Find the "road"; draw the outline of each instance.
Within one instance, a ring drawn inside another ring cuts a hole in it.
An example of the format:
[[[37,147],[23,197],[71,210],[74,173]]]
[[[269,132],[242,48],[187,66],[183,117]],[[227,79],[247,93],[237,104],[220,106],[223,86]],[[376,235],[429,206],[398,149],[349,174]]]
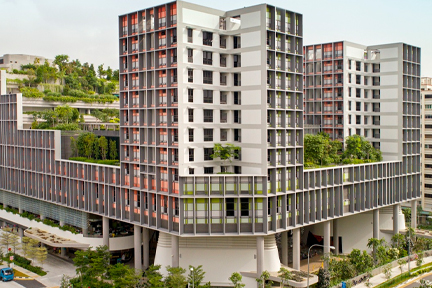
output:
[[[16,282],[18,286],[15,287],[37,288],[42,288],[47,287],[36,280],[14,280],[15,284]],[[16,286],[12,286],[10,287],[14,287]]]
[[[420,280],[419,278],[418,280],[406,286],[403,287],[405,288],[415,288],[420,286]],[[421,278],[421,279],[428,280],[426,281],[431,281],[432,283],[432,275],[428,275]]]

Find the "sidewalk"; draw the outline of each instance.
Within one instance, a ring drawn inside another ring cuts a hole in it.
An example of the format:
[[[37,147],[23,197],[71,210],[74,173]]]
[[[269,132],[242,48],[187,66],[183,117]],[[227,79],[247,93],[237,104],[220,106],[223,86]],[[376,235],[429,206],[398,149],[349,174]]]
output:
[[[384,272],[373,277],[369,280],[372,285],[371,287],[374,287],[378,285],[387,281],[387,279],[384,274]],[[401,274],[400,266],[397,266],[391,269],[391,278],[396,277],[396,276]],[[432,262],[432,256],[428,256],[430,257],[425,257],[422,265],[424,265]],[[366,281],[363,282],[353,287],[360,288],[368,288],[365,284]],[[417,267],[416,262],[415,260],[410,262],[410,265],[411,269],[415,268]],[[404,264],[403,266],[402,264],[403,270],[402,274],[403,273],[408,271],[408,264]]]

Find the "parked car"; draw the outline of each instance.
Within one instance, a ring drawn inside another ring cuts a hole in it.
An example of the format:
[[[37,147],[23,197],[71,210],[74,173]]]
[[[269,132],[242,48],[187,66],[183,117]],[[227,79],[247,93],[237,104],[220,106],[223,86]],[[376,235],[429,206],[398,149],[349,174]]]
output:
[[[4,281],[2,282],[9,281],[10,281],[14,279],[14,274],[13,269],[9,268],[4,268],[0,270],[0,280]]]

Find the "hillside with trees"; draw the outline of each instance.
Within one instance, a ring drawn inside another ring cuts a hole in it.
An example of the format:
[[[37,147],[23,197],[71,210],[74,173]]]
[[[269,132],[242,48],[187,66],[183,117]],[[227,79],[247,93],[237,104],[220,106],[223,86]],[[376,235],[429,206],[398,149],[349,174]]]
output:
[[[93,64],[85,63],[82,64],[78,59],[74,60],[70,60],[68,55],[57,55],[51,65],[47,60],[42,65],[37,58],[33,64],[22,65],[22,70],[13,70],[8,73],[27,75],[23,80],[17,79],[10,80],[17,84],[24,97],[33,98],[41,98],[47,101],[74,102],[79,100],[89,103],[95,102],[104,103],[111,103],[118,100],[118,97],[112,95],[118,88],[119,71],[111,69],[109,66],[105,70],[103,64],[95,68]]]

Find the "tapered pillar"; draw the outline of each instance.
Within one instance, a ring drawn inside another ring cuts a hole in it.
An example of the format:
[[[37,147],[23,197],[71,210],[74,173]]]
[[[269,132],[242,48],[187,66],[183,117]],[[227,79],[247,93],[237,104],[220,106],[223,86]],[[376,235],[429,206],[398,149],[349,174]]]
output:
[[[395,235],[399,233],[399,218],[400,204],[395,204],[393,207],[393,235]]]
[[[334,219],[333,222],[333,241],[335,249],[334,251],[333,251],[335,255],[338,255],[339,251],[339,242],[338,225],[338,219]]]
[[[293,269],[298,270],[300,270],[300,252],[301,248],[300,243],[300,228],[295,228],[297,229],[293,229]]]
[[[18,234],[21,239],[22,239],[23,235],[24,236],[23,232],[23,228],[20,228],[19,226],[18,230]]]
[[[257,260],[257,277],[258,279],[264,270],[264,236],[259,236],[256,238],[257,252],[256,250]]]
[[[411,227],[415,229],[417,226],[417,202],[416,200],[412,200],[411,203]]]
[[[103,245],[108,247],[109,249],[109,218],[105,217],[102,217],[102,225],[103,241]]]
[[[331,237],[330,239],[331,228],[330,230],[331,224],[330,226],[330,221],[326,221],[323,223],[324,229],[324,242],[323,240],[324,245],[323,249],[324,251],[324,255],[325,257],[329,257],[330,255]],[[328,269],[328,261],[327,259],[324,263],[324,268],[327,269]]]
[[[171,236],[172,260],[172,267],[179,267],[179,237],[174,235]]]
[[[142,228],[142,234],[143,252],[143,270],[147,269],[149,266],[149,241],[150,243],[149,234],[149,229],[145,228]]]
[[[281,233],[281,255],[282,253],[281,259],[281,263],[286,266],[288,266],[288,231],[286,231]]]
[[[141,227],[137,225],[134,225],[134,266],[136,270],[140,270],[142,269],[141,250],[142,242]]]

